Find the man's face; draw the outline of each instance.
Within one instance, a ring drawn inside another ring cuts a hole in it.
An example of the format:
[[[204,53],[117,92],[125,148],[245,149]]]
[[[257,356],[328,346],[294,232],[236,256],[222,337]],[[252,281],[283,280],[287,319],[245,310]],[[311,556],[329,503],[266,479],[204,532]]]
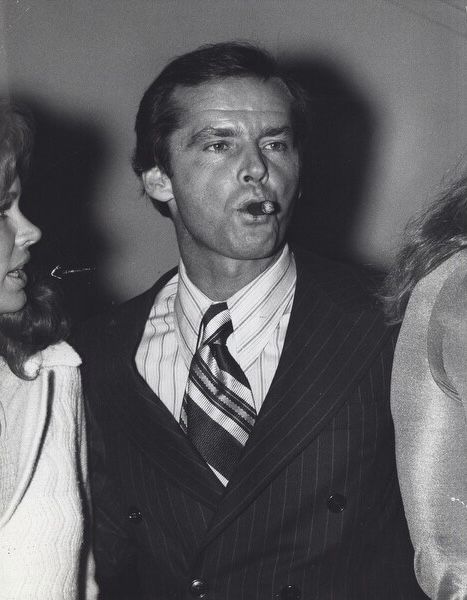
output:
[[[291,97],[283,82],[275,79],[264,82],[254,78],[229,78],[220,81],[174,90],[174,100],[182,110],[181,127],[172,134],[169,141],[171,168],[170,186],[172,196],[167,202],[175,225],[181,254],[202,261],[225,257],[240,260],[262,259],[275,256],[281,246],[291,214],[292,206],[298,190],[299,174],[299,156],[294,142],[291,121]],[[273,215],[252,216],[246,209],[249,204],[269,199],[276,204],[277,210]]]

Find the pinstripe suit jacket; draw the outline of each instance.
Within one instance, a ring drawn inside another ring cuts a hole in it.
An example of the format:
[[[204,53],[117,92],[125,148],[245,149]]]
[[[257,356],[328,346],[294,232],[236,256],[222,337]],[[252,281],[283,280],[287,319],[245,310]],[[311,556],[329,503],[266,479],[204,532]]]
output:
[[[396,478],[393,433],[389,407],[389,382],[395,333],[384,326],[380,312],[369,302],[361,276],[353,269],[297,252],[297,286],[291,317],[279,366],[239,465],[226,490],[192,447],[167,409],[138,374],[133,359],[155,296],[173,272],[166,275],[149,291],[115,309],[111,314],[93,321],[76,336],[74,342],[83,359],[83,381],[89,414],[97,573],[103,599],[117,600],[205,598],[211,600],[414,600],[425,597],[415,582],[412,564],[413,559]]]

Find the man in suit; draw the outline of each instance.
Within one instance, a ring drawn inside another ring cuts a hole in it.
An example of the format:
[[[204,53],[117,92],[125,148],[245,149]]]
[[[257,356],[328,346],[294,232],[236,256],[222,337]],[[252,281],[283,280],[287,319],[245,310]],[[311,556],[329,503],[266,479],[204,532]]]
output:
[[[412,554],[396,478],[393,433],[389,407],[389,383],[394,337],[367,291],[365,277],[357,270],[290,249],[284,240],[293,205],[300,192],[301,153],[305,128],[305,106],[299,88],[283,76],[273,58],[255,47],[234,42],[202,47],[171,62],[145,92],[137,115],[134,167],[151,199],[170,215],[175,227],[181,257],[179,268],[166,274],[148,291],[90,323],[74,340],[83,360],[83,380],[88,409],[97,579],[104,599],[312,600],[395,600],[424,598],[413,577]]]

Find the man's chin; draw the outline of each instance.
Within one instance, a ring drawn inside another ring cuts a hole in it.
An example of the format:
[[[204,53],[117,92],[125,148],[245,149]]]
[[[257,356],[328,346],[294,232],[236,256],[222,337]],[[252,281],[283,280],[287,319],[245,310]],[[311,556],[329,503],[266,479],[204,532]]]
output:
[[[265,244],[259,247],[249,247],[245,245],[244,247],[237,249],[226,255],[228,257],[240,261],[266,261],[264,262],[272,261],[278,256],[284,247],[284,242],[279,245],[276,244],[269,246]]]

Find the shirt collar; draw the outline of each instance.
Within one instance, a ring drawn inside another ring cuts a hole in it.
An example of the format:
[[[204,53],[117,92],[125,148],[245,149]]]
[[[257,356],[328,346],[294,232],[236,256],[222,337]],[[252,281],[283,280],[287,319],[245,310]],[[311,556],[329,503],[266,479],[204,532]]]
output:
[[[296,268],[294,258],[286,244],[278,259],[262,273],[228,299],[227,303],[233,324],[234,332],[231,337],[236,357],[244,371],[253,363],[262,351],[280,320],[289,307],[294,294],[296,279]],[[178,289],[174,307],[175,317],[175,329],[182,355],[188,367],[196,348],[199,328],[203,314],[213,302],[194,285],[189,278],[182,260],[180,261]]]

